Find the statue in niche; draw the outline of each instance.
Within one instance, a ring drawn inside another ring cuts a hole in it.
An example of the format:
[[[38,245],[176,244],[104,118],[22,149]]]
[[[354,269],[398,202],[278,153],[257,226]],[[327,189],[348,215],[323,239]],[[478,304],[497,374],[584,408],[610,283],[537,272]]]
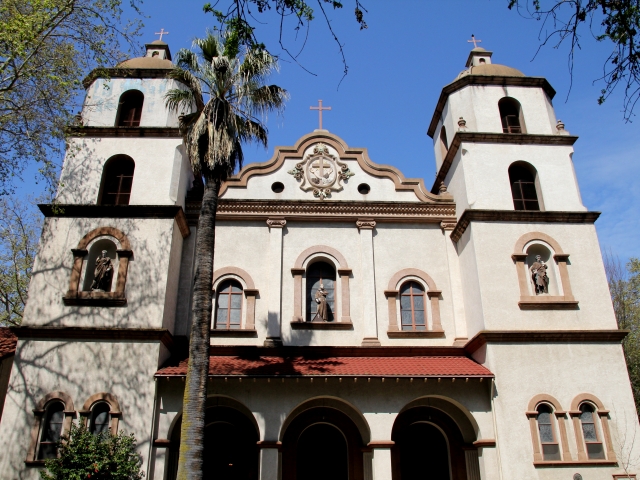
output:
[[[536,255],[536,260],[530,268],[531,276],[533,283],[536,295],[543,294],[548,294],[549,278],[547,272],[548,267],[542,259],[541,255]]]
[[[317,304],[317,310],[316,314],[311,322],[328,322],[328,307],[327,299],[328,291],[326,291],[323,284],[321,283],[319,288],[315,294],[315,301]]]
[[[98,291],[107,292],[111,291],[111,283],[113,275],[113,267],[111,259],[107,255],[107,250],[102,250],[101,255],[96,260],[94,275],[94,279],[90,289],[93,291]]]

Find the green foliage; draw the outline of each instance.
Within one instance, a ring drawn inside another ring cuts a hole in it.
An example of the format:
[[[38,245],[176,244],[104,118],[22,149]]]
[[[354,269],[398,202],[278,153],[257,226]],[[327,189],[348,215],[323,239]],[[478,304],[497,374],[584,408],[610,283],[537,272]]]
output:
[[[605,83],[597,102],[601,105],[619,86],[623,91],[624,120],[629,121],[633,115],[633,110],[640,97],[640,1],[634,0],[508,0],[508,9],[516,8],[523,16],[542,21],[541,28],[542,46],[553,41],[556,48],[568,41],[570,45],[569,57],[570,69],[572,73],[575,48],[581,48],[580,41],[581,32],[585,30],[599,41],[611,41],[614,49],[604,63],[603,74],[598,80]]]
[[[604,257],[607,276],[614,310],[619,328],[629,330],[629,334],[623,341],[624,352],[637,410],[640,415],[640,258],[631,258],[625,269],[618,260],[609,253]]]
[[[138,20],[124,25],[121,20],[123,0],[1,0],[0,5],[0,195],[11,190],[14,177],[18,177],[30,162],[38,163],[41,175],[55,186],[56,159],[64,150],[64,128],[73,120],[74,101],[78,93],[82,92],[82,84],[78,79],[95,67],[110,66],[126,58],[120,50],[121,42],[133,47],[141,25]],[[135,10],[140,0],[129,0]]]
[[[58,458],[46,460],[45,469],[39,472],[43,480],[141,480],[144,475],[141,469],[142,459],[135,449],[136,441],[133,435],[126,435],[121,432],[116,436],[106,432],[96,435],[90,432],[83,426],[78,427],[74,423],[68,436],[63,437],[59,444],[59,454]]]

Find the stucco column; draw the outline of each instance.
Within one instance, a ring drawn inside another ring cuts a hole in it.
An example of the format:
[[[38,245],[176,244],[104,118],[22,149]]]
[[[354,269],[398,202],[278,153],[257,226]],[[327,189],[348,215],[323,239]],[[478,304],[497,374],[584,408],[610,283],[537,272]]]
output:
[[[278,480],[278,466],[279,452],[277,448],[260,448],[260,480]]]
[[[459,258],[454,243],[451,239],[451,234],[456,225],[456,221],[442,221],[441,226],[445,239],[445,245],[448,265],[451,300],[455,330],[455,341],[463,345],[468,338],[466,319],[459,263]]]
[[[377,325],[377,309],[375,281],[375,263],[373,243],[373,233],[376,223],[372,218],[359,218],[356,223],[360,233],[361,243],[362,286],[363,310],[364,336],[361,346],[380,346],[380,341],[378,340]]]
[[[281,334],[281,303],[282,281],[282,255],[283,229],[286,224],[284,217],[270,217],[266,222],[270,230],[268,260],[268,276],[269,282],[267,303],[268,307],[267,336],[264,342],[264,346],[277,346],[282,345]]]
[[[391,450],[390,448],[375,448],[373,451],[373,480],[392,480],[392,473]]]

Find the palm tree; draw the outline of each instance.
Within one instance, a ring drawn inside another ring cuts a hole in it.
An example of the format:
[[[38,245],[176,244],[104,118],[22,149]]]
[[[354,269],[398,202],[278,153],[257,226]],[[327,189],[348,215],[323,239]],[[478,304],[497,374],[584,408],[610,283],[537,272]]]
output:
[[[188,368],[184,393],[178,480],[201,480],[203,467],[204,424],[209,357],[210,331],[212,312],[212,288],[216,214],[220,185],[243,163],[242,143],[255,141],[267,147],[267,130],[263,122],[267,113],[275,110],[281,113],[288,95],[285,90],[275,85],[264,85],[268,76],[277,69],[277,60],[261,46],[240,47],[237,34],[225,33],[221,37],[208,32],[205,38],[193,40],[193,47],[197,52],[185,49],[179,50],[171,77],[185,84],[188,89],[174,89],[167,92],[165,99],[167,107],[174,112],[195,111],[180,117],[180,126],[189,159],[195,174],[204,180],[204,191],[196,235],[196,267],[193,291],[193,320],[190,338]]]

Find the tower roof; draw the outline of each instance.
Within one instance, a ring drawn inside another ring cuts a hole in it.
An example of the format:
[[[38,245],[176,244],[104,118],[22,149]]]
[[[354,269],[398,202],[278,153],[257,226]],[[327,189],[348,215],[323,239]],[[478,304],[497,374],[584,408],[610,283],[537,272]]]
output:
[[[120,63],[117,67],[131,69],[172,69],[174,66],[171,60],[170,48],[166,42],[159,40],[155,40],[145,45],[146,51],[145,56],[133,58]]]

